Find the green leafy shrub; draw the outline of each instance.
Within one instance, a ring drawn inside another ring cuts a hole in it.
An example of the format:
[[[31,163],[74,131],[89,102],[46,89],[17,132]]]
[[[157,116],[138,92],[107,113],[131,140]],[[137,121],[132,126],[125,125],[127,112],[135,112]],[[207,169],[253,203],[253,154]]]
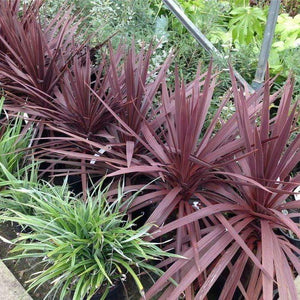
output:
[[[155,243],[147,242],[143,239],[149,235],[147,232],[152,225],[145,225],[137,229],[134,221],[126,220],[126,208],[132,199],[123,202],[125,196],[119,187],[119,193],[117,198],[113,203],[109,203],[106,194],[107,189],[101,191],[100,187],[95,189],[93,193],[88,196],[86,203],[69,194],[64,197],[54,188],[52,189],[48,187],[46,192],[35,188],[21,188],[17,190],[15,201],[20,201],[21,197],[31,198],[31,202],[25,203],[21,200],[21,205],[27,206],[34,211],[34,215],[30,215],[17,211],[11,210],[11,215],[1,215],[2,220],[15,222],[23,226],[28,226],[32,231],[28,233],[22,233],[13,242],[16,246],[11,252],[16,254],[11,259],[38,257],[43,258],[44,270],[31,279],[30,290],[51,281],[52,287],[49,293],[49,297],[59,292],[59,299],[65,299],[66,295],[73,291],[73,299],[83,299],[86,295],[89,300],[100,288],[104,300],[110,288],[118,281],[125,280],[128,273],[132,276],[140,293],[144,295],[143,286],[138,276],[139,270],[149,271],[161,275],[161,271],[150,264],[149,260],[157,260],[163,257],[173,255],[162,251]]]
[[[255,7],[239,7],[233,9],[230,13],[232,17],[229,23],[229,28],[232,32],[232,36],[233,40],[237,40],[241,44],[247,44],[257,39],[262,39],[266,18],[265,12],[261,8]]]
[[[242,0],[228,1],[188,1],[180,0],[179,3],[185,13],[194,23],[221,52],[225,52],[225,56],[230,56],[232,64],[249,83],[253,80],[256,68],[268,12],[268,5],[249,6],[249,1]],[[281,71],[281,75],[277,80],[277,84],[282,86],[287,77],[289,70],[292,69],[296,78],[296,83],[295,94],[299,94],[298,83],[299,72],[296,64],[290,64],[287,62],[296,58],[299,52],[299,43],[298,41],[300,33],[298,16],[292,17],[285,13],[285,6],[282,6],[282,12],[279,16],[276,31],[269,62],[272,76]],[[169,43],[178,46],[178,50],[177,63],[182,73],[187,80],[191,79],[190,75],[195,70],[200,59],[207,62],[207,56],[193,38],[183,26],[168,10],[160,9],[159,16],[168,16],[168,39]],[[222,81],[221,88],[225,88],[230,80],[228,76],[223,76]],[[222,62],[219,67],[222,68]]]
[[[296,71],[296,74],[300,74],[300,72],[296,69],[299,64],[295,63],[289,63],[289,59],[295,60],[299,56],[300,42],[300,15],[298,15],[293,18],[286,14],[282,14],[278,16],[278,21],[275,32],[275,41],[272,46],[270,57],[270,67],[273,73],[279,72],[283,72],[286,77],[290,69]]]
[[[44,20],[51,19],[53,15],[55,15],[63,4],[67,4],[72,6],[74,13],[76,13],[83,18],[80,28],[87,35],[91,35],[91,43],[94,45],[102,42],[112,35],[116,34],[112,41],[115,44],[122,40],[128,39],[129,44],[133,35],[136,40],[145,40],[149,42],[153,37],[154,27],[154,14],[149,5],[148,1],[138,0],[133,1],[131,0],[88,0],[84,1],[74,0],[56,0],[54,1],[45,1],[45,2],[41,10],[42,17]]]

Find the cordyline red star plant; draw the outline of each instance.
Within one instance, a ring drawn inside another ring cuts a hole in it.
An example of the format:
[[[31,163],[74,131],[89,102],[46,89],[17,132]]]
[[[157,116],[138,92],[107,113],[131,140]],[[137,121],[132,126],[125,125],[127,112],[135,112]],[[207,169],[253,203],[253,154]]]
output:
[[[124,54],[124,47],[120,47],[116,52],[110,51],[110,55],[103,55],[100,65],[94,66],[90,57],[90,49],[86,46],[86,42],[80,43],[75,42],[75,33],[78,28],[79,19],[71,15],[71,8],[59,11],[51,21],[47,20],[42,25],[38,15],[38,9],[44,1],[33,1],[27,8],[25,4],[21,14],[19,14],[20,0],[9,2],[5,1],[1,2],[0,24],[0,83],[5,92],[6,99],[5,104],[6,109],[10,111],[23,111],[28,115],[27,120],[31,120],[36,122],[42,132],[45,123],[56,126],[59,130],[77,134],[82,137],[94,139],[104,127],[111,122],[112,117],[101,103],[94,96],[90,88],[117,112],[121,105],[121,96],[118,96],[119,88],[122,83],[117,72],[118,65]],[[53,145],[61,145],[58,138]]]
[[[169,261],[170,265],[165,273],[153,286],[147,293],[148,300],[160,290],[167,287],[159,299],[176,299],[184,292],[187,299],[204,299],[223,271],[227,271],[227,277],[218,299],[232,299],[237,290],[246,299],[273,299],[273,292],[277,288],[281,299],[297,299],[297,293],[294,282],[294,275],[300,271],[299,255],[300,251],[288,240],[281,235],[279,229],[290,230],[300,239],[299,224],[294,223],[291,218],[299,215],[300,203],[296,201],[287,201],[295,188],[300,185],[300,174],[290,178],[291,172],[300,160],[300,134],[290,141],[291,134],[296,131],[295,124],[298,117],[295,113],[296,105],[291,109],[292,90],[293,86],[291,78],[285,85],[276,116],[270,120],[270,106],[269,81],[265,82],[263,105],[262,112],[255,122],[251,121],[246,103],[247,99],[244,95],[242,90],[238,90],[234,78],[232,78],[234,99],[236,104],[240,136],[245,148],[238,155],[248,154],[245,157],[229,164],[224,165],[224,184],[213,182],[207,184],[204,191],[194,194],[199,200],[199,209],[189,214],[162,226],[152,234],[154,239],[172,230],[182,231],[183,227],[195,224],[207,224],[199,230],[200,238],[195,241],[195,246],[183,248],[179,253],[188,259],[179,259],[175,262]],[[169,285],[168,280],[172,277],[178,280],[178,286]],[[244,176],[254,180],[262,186],[244,181]],[[186,230],[185,239],[190,238],[190,233]],[[204,217],[209,217],[209,222],[205,221]]]
[[[80,50],[81,46],[75,46],[73,39],[78,26],[71,14],[70,8],[64,12],[60,11],[46,27],[42,29],[42,26],[38,17],[38,10],[44,1],[34,1],[28,6],[24,5],[20,14],[20,0],[12,1],[1,1],[0,8],[0,72],[1,84],[7,92],[11,90],[14,96],[19,95],[23,96],[26,94],[29,99],[37,104],[41,103],[36,96],[44,93],[52,97],[54,88],[69,60]],[[43,102],[44,108],[48,108],[49,105],[45,106]],[[26,89],[27,85],[32,89]]]
[[[90,174],[103,174],[109,169],[117,170],[115,165],[129,166],[134,154],[146,154],[147,150],[134,135],[129,135],[127,131],[121,130],[119,121],[114,118],[113,114],[118,115],[120,121],[130,127],[135,132],[139,133],[145,118],[151,116],[155,111],[152,107],[153,101],[170,64],[172,55],[156,70],[157,74],[154,80],[150,80],[153,73],[149,71],[149,61],[154,50],[151,46],[138,52],[132,46],[124,55],[123,46],[116,51],[109,49],[110,55],[108,61],[104,57],[100,64],[104,70],[90,72],[93,77],[96,73],[98,79],[91,81],[89,76],[82,78],[78,77],[76,81],[70,77],[71,71],[66,70],[59,85],[61,91],[55,92],[55,97],[68,100],[66,110],[61,109],[62,113],[52,112],[47,114],[44,121],[52,130],[57,131],[65,135],[63,143],[58,144],[58,138],[54,137],[50,147],[45,147],[44,154],[49,155],[49,151],[58,157],[65,156],[69,158],[81,159]],[[81,74],[90,68],[80,65],[81,71],[74,74]],[[104,151],[106,155],[98,154]],[[68,88],[65,93],[65,84]],[[40,112],[37,106],[35,111]],[[106,70],[102,65],[107,65]],[[90,101],[94,105],[88,105]]]

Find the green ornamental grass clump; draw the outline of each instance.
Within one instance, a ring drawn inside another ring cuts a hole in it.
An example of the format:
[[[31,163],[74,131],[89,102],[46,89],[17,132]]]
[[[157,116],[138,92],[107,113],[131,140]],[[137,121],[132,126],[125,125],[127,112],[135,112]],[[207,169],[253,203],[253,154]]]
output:
[[[61,198],[59,193],[43,192],[39,189],[31,188],[18,190],[19,197],[30,196],[31,201],[24,205],[34,210],[35,215],[30,215],[17,211],[12,210],[10,215],[1,215],[2,220],[16,222],[21,225],[29,227],[31,231],[27,233],[22,233],[12,242],[16,245],[11,252],[15,255],[9,259],[41,257],[45,266],[44,270],[34,275],[30,282],[29,291],[41,285],[50,282],[52,286],[47,296],[51,298],[58,293],[60,299],[64,299],[71,291],[74,299],[90,299],[95,293],[100,291],[104,300],[112,286],[117,282],[125,279],[128,274],[132,276],[141,295],[144,296],[144,290],[138,274],[142,271],[148,271],[161,276],[163,272],[150,264],[149,260],[156,260],[173,254],[162,251],[155,243],[151,243],[144,240],[151,225],[147,224],[139,228],[135,227],[135,220],[129,221],[126,216],[126,206],[132,198],[122,203],[124,196],[120,187],[118,198],[113,203],[109,203],[106,194],[106,188],[103,192],[99,187],[93,194],[88,195],[86,203],[71,195],[66,199]]]
[[[23,125],[24,119],[20,116],[16,118],[9,118],[2,109],[5,98],[1,96],[0,101],[0,115],[3,114],[3,118],[0,118],[0,162],[11,174],[16,176],[21,177],[25,170],[22,166],[22,162],[24,158],[24,154],[25,150],[29,145],[31,134],[32,133],[30,129],[26,132],[22,132]],[[0,170],[0,181],[5,177],[5,173],[3,173],[3,167]]]

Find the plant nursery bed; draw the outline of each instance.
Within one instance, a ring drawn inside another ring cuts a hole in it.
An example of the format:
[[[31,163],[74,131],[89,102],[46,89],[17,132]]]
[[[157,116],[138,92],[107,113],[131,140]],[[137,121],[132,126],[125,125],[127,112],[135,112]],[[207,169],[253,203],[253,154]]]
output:
[[[100,5],[100,1],[46,0],[0,0],[0,269],[0,300],[28,300],[11,293],[5,273],[20,289],[22,294],[27,290],[32,300],[180,300],[188,299],[266,300],[299,300],[300,252],[300,136],[299,131],[300,59],[300,19],[298,0],[268,1],[234,1],[178,0],[176,6],[169,1],[144,1],[114,0]],[[188,20],[196,24],[216,48],[195,49],[193,37],[188,35]],[[257,60],[268,36],[274,40],[268,49],[270,55],[256,72]],[[205,49],[221,51],[216,60],[204,53]],[[260,85],[252,88],[249,84],[252,80]],[[231,57],[229,64],[222,58]],[[273,30],[267,35],[271,22]]]

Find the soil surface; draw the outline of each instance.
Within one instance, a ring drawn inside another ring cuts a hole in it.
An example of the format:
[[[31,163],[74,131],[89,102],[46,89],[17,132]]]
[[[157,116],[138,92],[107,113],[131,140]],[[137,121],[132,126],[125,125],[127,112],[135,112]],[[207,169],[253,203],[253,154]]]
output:
[[[9,256],[9,252],[12,248],[12,245],[4,242],[0,239],[0,257],[17,279],[23,286],[26,290],[28,287],[28,283],[25,282],[31,278],[31,274],[32,274],[40,270],[37,265],[39,261],[36,259],[30,259],[10,260],[3,260]],[[0,223],[0,236],[2,236],[8,240],[11,240],[15,238],[20,230],[18,227],[11,223],[7,222],[8,223]],[[35,291],[29,291],[30,296],[35,300],[39,300],[43,299],[46,294],[48,293],[49,287],[41,287]]]

